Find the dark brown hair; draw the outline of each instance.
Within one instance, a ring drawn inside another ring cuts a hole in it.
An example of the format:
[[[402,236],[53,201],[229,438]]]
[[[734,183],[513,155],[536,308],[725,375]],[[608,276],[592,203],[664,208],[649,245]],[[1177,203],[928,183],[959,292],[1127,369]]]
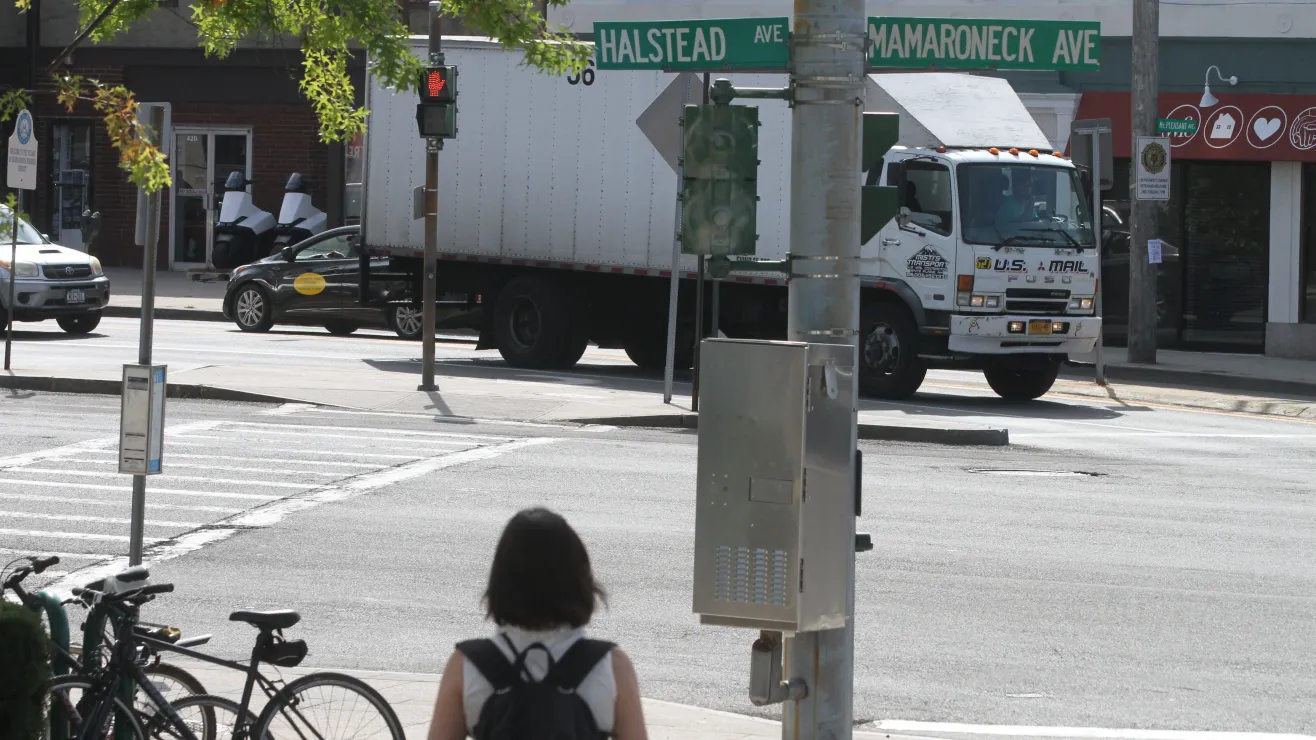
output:
[[[606,598],[604,592],[594,580],[587,551],[580,538],[562,516],[543,508],[531,508],[517,513],[506,525],[496,549],[484,598],[488,617],[500,626],[509,625],[531,630],[545,630],[567,625],[577,628],[589,623],[598,600]]]

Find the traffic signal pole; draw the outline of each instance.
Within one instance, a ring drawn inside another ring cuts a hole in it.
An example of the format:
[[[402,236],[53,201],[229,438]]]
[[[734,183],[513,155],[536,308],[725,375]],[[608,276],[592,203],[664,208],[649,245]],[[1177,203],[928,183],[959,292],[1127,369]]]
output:
[[[789,284],[788,339],[793,341],[857,345],[859,328],[860,172],[866,37],[866,17],[864,0],[795,0],[794,22],[790,40],[793,83],[790,240],[792,278]],[[784,703],[783,740],[852,738],[854,646],[854,555],[849,556],[847,571],[836,575],[847,580],[846,627],[794,635],[785,646],[784,678],[804,680],[807,697]],[[836,430],[835,439],[848,439],[850,474],[854,479],[857,416],[851,414],[847,430]],[[855,518],[850,516],[835,535],[855,541]],[[857,390],[851,401],[857,406]]]
[[[435,383],[436,303],[437,299],[436,291],[439,165],[438,156],[442,146],[442,140],[430,137],[426,142],[424,204],[424,242],[422,305],[422,381],[418,390],[430,392],[437,390]],[[440,1],[432,0],[429,4],[429,63],[434,66],[443,64],[441,41]]]

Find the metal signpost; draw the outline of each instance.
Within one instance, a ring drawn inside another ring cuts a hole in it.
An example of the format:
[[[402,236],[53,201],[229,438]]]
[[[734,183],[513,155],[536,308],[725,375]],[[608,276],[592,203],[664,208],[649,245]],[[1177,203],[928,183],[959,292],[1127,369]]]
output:
[[[15,128],[8,141],[7,166],[7,186],[16,190],[35,190],[37,181],[38,143],[34,133],[34,124],[31,114],[25,109],[19,112],[15,120]],[[8,294],[6,304],[6,331],[4,369],[10,370],[15,300],[16,296],[17,250],[20,200],[16,200],[15,206],[9,213],[9,224],[11,229]]]
[[[1071,133],[1077,138],[1071,143],[1075,153],[1086,146],[1081,137],[1091,140],[1087,147],[1091,154],[1093,227],[1099,262],[1102,245],[1102,219],[1103,215],[1102,190],[1113,185],[1113,179],[1108,186],[1105,180],[1114,174],[1106,172],[1104,166],[1109,164],[1113,155],[1111,147],[1112,123],[1110,119],[1075,120],[1071,125]],[[1104,358],[1104,329],[1098,335],[1095,347],[1095,382],[1105,385],[1107,381]],[[1094,313],[1099,319],[1103,314],[1103,303],[1099,289],[1094,297]]]
[[[140,324],[138,365],[124,365],[121,398],[121,425],[118,472],[133,475],[130,528],[129,565],[140,565],[143,557],[143,531],[145,515],[146,476],[161,473],[165,394],[166,365],[152,365],[153,334],[154,282],[160,222],[161,192],[147,193],[139,188],[137,233],[143,252],[142,302]],[[149,137],[165,152],[165,108],[160,105],[141,105],[138,113],[147,117]]]

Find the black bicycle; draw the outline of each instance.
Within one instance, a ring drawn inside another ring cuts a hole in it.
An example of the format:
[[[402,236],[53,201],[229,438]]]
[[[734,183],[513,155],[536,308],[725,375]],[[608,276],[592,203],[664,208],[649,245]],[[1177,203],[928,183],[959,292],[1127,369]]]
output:
[[[219,659],[134,630],[139,608],[159,594],[174,591],[171,584],[147,585],[121,594],[92,594],[94,602],[118,612],[115,642],[109,664],[89,681],[82,677],[55,680],[51,688],[51,722],[66,711],[75,740],[125,740],[133,738],[164,740],[406,740],[400,721],[386,700],[370,686],[352,676],[328,672],[311,673],[284,684],[260,673],[261,662],[280,667],[296,667],[309,652],[304,640],[285,640],[282,631],[301,621],[296,611],[236,611],[229,620],[248,623],[259,630],[249,664]],[[204,693],[167,702],[133,658],[139,646],[171,652],[243,672],[246,676],[240,703]],[[129,709],[123,701],[125,679],[147,695],[156,709],[150,716]],[[258,716],[249,708],[257,686],[268,700]],[[75,589],[75,595],[88,593],[83,589]]]

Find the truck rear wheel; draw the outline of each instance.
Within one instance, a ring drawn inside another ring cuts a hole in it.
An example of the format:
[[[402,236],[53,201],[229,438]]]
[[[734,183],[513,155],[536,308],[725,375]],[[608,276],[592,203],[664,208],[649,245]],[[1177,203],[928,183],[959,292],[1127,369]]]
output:
[[[494,312],[495,341],[501,356],[511,366],[535,369],[564,369],[575,365],[583,355],[588,343],[589,327],[586,312],[556,282],[533,276],[523,276],[514,279],[505,286],[499,295]]]
[[[860,387],[864,394],[873,397],[896,400],[909,399],[918,389],[926,376],[926,368],[918,356],[918,331],[915,322],[903,306],[882,302],[868,305],[862,311],[860,353]]]
[[[990,387],[1002,398],[1013,401],[1030,401],[1041,397],[1050,390],[1058,376],[1059,364],[1049,362],[1046,366],[1023,368],[1003,366],[990,367],[984,370],[984,375]]]
[[[664,371],[666,366],[666,331],[656,336],[634,333],[626,338],[624,348],[627,357],[641,369],[649,371]],[[674,365],[674,370],[690,370],[693,366],[693,350],[688,333],[678,331]]]

